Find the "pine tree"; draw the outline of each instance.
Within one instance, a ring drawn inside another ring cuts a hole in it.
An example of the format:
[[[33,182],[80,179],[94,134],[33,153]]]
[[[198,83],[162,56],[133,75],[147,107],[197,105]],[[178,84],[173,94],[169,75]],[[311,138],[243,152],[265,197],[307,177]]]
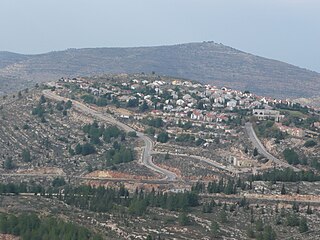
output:
[[[185,226],[190,224],[190,220],[186,213],[184,212],[180,213],[180,214],[178,218],[178,221],[181,226]]]
[[[286,194],[286,190],[284,184],[282,184],[281,193],[281,195],[285,195]]]
[[[216,237],[220,235],[220,229],[219,225],[216,221],[212,221],[210,229],[211,229],[211,233],[214,234],[212,235]]]
[[[257,156],[258,155],[258,151],[256,147],[255,149],[254,147],[253,156]]]
[[[264,228],[263,223],[261,219],[258,219],[256,222],[256,230],[260,232],[263,231]]]
[[[227,214],[225,210],[221,210],[219,214],[219,216],[221,223],[227,223],[228,222],[227,215]]]
[[[306,213],[309,215],[313,213],[312,208],[311,210],[310,205],[309,203],[307,209]]]
[[[24,149],[22,152],[22,157],[23,161],[27,162],[31,162],[31,155],[29,149]]]
[[[299,232],[302,233],[306,232],[308,231],[308,227],[306,218],[302,218],[299,223]]]

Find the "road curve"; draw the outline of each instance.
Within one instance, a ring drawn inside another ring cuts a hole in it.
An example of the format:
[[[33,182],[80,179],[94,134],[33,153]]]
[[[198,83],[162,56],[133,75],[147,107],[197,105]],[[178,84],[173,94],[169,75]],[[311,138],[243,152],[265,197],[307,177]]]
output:
[[[280,160],[269,153],[265,148],[261,142],[258,138],[255,132],[251,123],[249,122],[248,121],[245,125],[245,128],[250,140],[255,148],[257,148],[258,152],[265,157],[271,161],[272,161],[279,165],[284,167],[293,169],[295,171],[299,171],[301,170],[291,165],[286,162]]]
[[[111,115],[98,112],[90,108],[84,104],[80,102],[73,100],[57,95],[53,92],[49,90],[43,90],[43,95],[48,98],[58,101],[66,101],[71,100],[75,108],[85,113],[93,116],[103,121],[116,125],[122,129],[127,132],[134,131],[134,129],[123,123],[117,120]],[[153,147],[153,143],[151,139],[147,136],[141,132],[137,132],[137,136],[143,140],[145,144],[142,155],[141,162],[147,167],[152,170],[165,176],[165,178],[159,180],[166,181],[176,181],[178,176],[174,173],[162,168],[158,166],[153,163],[151,154]]]
[[[205,162],[210,165],[216,168],[221,170],[230,172],[234,174],[238,172],[234,171],[233,171],[229,169],[225,166],[224,165],[212,160],[208,158],[203,157],[195,155],[186,154],[180,153],[164,152],[158,151],[154,151],[151,153],[156,154],[168,154],[172,155],[177,156],[187,157],[199,160]]]

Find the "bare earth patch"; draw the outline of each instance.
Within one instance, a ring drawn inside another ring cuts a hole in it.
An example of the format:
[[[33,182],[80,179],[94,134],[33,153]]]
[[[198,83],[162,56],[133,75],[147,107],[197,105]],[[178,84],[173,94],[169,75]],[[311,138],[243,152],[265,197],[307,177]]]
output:
[[[34,175],[40,174],[57,175],[65,175],[64,171],[60,168],[54,167],[41,167],[43,168],[38,168],[22,170],[18,170],[17,173],[20,174],[36,174]]]
[[[107,170],[98,170],[96,171],[95,171],[85,175],[84,177],[91,178],[101,178],[118,179],[146,179],[146,177],[144,176],[140,176],[131,174],[123,173],[115,171]]]
[[[16,236],[8,234],[0,234],[0,240],[19,240],[20,238]]]

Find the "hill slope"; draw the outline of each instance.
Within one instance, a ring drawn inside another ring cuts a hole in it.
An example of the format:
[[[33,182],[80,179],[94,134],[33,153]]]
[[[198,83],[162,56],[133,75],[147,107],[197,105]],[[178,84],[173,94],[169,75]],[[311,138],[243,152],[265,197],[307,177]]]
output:
[[[71,49],[64,51],[35,55],[21,55],[4,52],[0,52],[0,93],[16,90],[35,83],[53,80],[63,76],[94,75],[104,73],[119,73],[150,72],[154,71],[158,74],[176,76],[213,84],[220,86],[228,86],[236,89],[253,91],[258,94],[282,98],[289,97],[293,98],[318,96],[320,88],[320,74],[278,61],[268,59],[252,55],[223,45],[210,42],[203,43],[194,43],[166,46],[153,47],[117,48]]]

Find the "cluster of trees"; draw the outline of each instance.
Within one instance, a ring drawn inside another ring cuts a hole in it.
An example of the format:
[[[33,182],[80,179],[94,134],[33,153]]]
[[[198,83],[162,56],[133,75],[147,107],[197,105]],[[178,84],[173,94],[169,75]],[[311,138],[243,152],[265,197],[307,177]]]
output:
[[[320,175],[316,175],[314,172],[310,171],[304,171],[296,172],[289,168],[282,170],[278,169],[274,169],[270,171],[265,172],[261,174],[252,175],[250,180],[253,181],[270,181],[275,183],[276,181],[287,182],[293,182],[306,181],[311,182],[320,181]]]
[[[192,135],[188,134],[181,134],[176,137],[175,141],[180,143],[195,144],[197,146],[199,146],[205,142],[205,140],[201,138],[194,139],[196,138]]]
[[[208,183],[207,186],[202,182],[198,182],[191,187],[191,191],[197,193],[206,193],[204,192],[211,193],[218,193],[233,194],[237,193],[237,188],[241,188],[243,190],[250,187],[247,184],[239,178],[236,182],[232,179],[226,179],[222,178],[218,181],[213,181]]]
[[[41,196],[51,198],[56,197],[67,204],[83,209],[98,212],[110,212],[116,209],[122,208],[123,211],[133,215],[142,215],[146,212],[148,207],[157,207],[170,210],[171,211],[186,211],[191,207],[195,207],[199,205],[199,198],[197,193],[193,192],[170,193],[156,192],[153,190],[149,192],[145,192],[141,190],[136,189],[136,191],[130,195],[128,190],[123,186],[117,189],[113,188],[107,188],[100,186],[96,188],[89,186],[81,186],[75,187],[67,185],[61,186],[57,186],[57,182],[61,183],[61,180],[57,180],[52,183],[53,186],[46,189],[39,185],[28,185],[24,183],[18,184],[8,183],[10,184],[0,184],[0,194],[10,194],[29,193],[40,194]]]
[[[115,209],[123,208],[123,211],[127,212],[132,215],[140,216],[146,213],[148,207],[158,207],[170,210],[171,211],[185,211],[192,207],[198,206],[199,204],[198,195],[192,192],[174,193],[170,194],[168,193],[156,192],[153,190],[150,192],[139,191],[138,188],[131,196],[129,193],[123,186],[118,189],[101,187],[95,188],[88,186],[82,186],[78,187],[67,187],[63,188],[64,195],[57,196],[63,201],[69,205],[73,205],[82,209],[86,209],[97,212],[109,212]]]
[[[139,98],[139,97],[136,96],[135,98],[132,98],[128,100],[126,107],[131,108],[135,108],[140,107],[139,108],[140,111],[143,112],[147,111],[149,108],[149,107],[146,101],[144,99],[140,105],[139,107]]]
[[[293,125],[297,127],[302,128],[313,130],[315,130],[314,123],[320,121],[319,116],[313,115],[311,116],[309,113],[309,109],[305,107],[300,107],[302,108],[297,107],[295,108],[287,107],[281,108],[287,111],[284,111],[286,116],[284,120],[283,119],[282,124],[288,126]]]
[[[72,223],[67,223],[63,221],[50,217],[39,218],[36,214],[23,213],[17,216],[10,214],[6,214],[0,213],[0,229],[1,233],[7,234],[11,234],[19,237],[23,240],[36,239],[50,239],[55,240],[66,239],[89,240],[102,240],[102,236],[91,233],[88,229],[83,227],[76,225]]]
[[[82,96],[81,97],[85,103],[92,104],[94,104],[101,107],[107,106],[108,102],[108,100],[105,95],[105,97],[95,97],[92,95],[87,94]]]
[[[155,132],[155,128],[151,127],[150,127],[146,129],[145,130],[144,132],[149,135],[152,136],[154,136],[156,131]]]
[[[207,186],[207,192],[210,193],[220,193],[231,194],[235,194],[237,191],[237,185],[233,179],[228,180],[224,180],[222,177],[217,183],[217,181],[209,182]]]
[[[161,143],[165,143],[169,141],[169,136],[167,132],[160,132],[157,137],[157,141]]]
[[[71,108],[72,106],[72,102],[73,101],[69,100],[66,102],[62,100],[62,101],[57,102],[56,107],[57,110],[60,111],[65,111]]]
[[[142,120],[142,123],[152,127],[159,128],[164,126],[164,121],[160,118],[146,118]]]
[[[107,143],[111,143],[111,141],[120,137],[120,141],[124,141],[126,136],[125,132],[119,129],[118,127],[114,126],[108,126],[107,128],[103,125],[100,126],[95,120],[92,124],[88,124],[83,127],[83,130],[87,135],[90,140],[90,143],[78,144],[76,146],[74,150],[70,146],[69,149],[69,153],[72,155],[77,155],[81,154],[84,156],[95,153],[96,151],[95,145],[102,145],[103,141]],[[136,132],[131,132],[130,135],[132,137],[136,136]],[[126,151],[125,155],[128,155],[128,152]],[[124,150],[123,148],[120,150]],[[114,152],[113,154],[110,155],[114,155]]]
[[[44,196],[45,194],[45,189],[40,185],[35,184],[29,185],[25,183],[16,184],[12,183],[6,183],[8,184],[0,183],[0,194],[12,194],[17,195],[21,193],[30,193],[39,194]]]
[[[41,120],[41,122],[46,122],[45,117],[46,110],[43,104],[47,102],[46,98],[42,95],[41,96],[38,103],[36,107],[32,109],[32,115],[38,116]],[[65,117],[67,114],[67,110],[69,110],[72,106],[72,101],[70,100],[66,101],[68,102],[62,101],[57,102],[55,107],[58,111],[62,112]],[[53,114],[53,107],[51,103],[49,103],[51,102],[47,103],[47,107],[50,114]]]
[[[73,155],[78,155],[82,154],[80,155],[86,156],[91,154],[96,153],[96,149],[92,144],[88,143],[80,144],[81,143],[77,144],[74,150],[70,148],[69,149],[70,154]]]
[[[193,135],[187,134],[181,134],[177,136],[175,140],[177,142],[190,142],[188,143],[192,142],[191,143],[195,141],[195,137]]]
[[[290,213],[292,214],[288,214],[286,218],[286,225],[292,227],[298,227],[300,233],[307,232],[309,229],[306,218],[302,217],[301,218],[295,213]]]
[[[276,232],[274,231],[270,225],[264,226],[261,219],[256,222],[255,229],[257,231],[254,231],[252,227],[249,227],[247,230],[247,234],[249,238],[255,238],[258,240],[273,240],[277,239],[276,234]]]
[[[259,136],[266,138],[275,138],[276,140],[276,142],[278,142],[283,139],[284,139],[285,135],[284,133],[283,133],[275,126],[273,121],[264,121],[257,125],[257,132]]]
[[[317,142],[311,139],[312,140],[307,140],[304,144],[304,146],[310,148],[308,147],[313,147],[317,145]]]
[[[46,99],[42,94],[41,96],[38,103],[36,107],[32,109],[32,115],[38,116],[41,120],[43,122],[45,122],[44,113],[45,115],[45,109],[43,105],[45,102],[46,104]]]
[[[304,106],[300,106],[302,105],[298,103],[291,104],[293,105],[288,105],[284,103],[278,103],[274,104],[275,107],[279,109],[289,110],[298,111],[304,114],[307,114],[309,111],[308,107]]]
[[[139,109],[141,112],[145,112],[146,111],[150,108],[149,107],[146,101],[144,100],[140,106]]]
[[[137,98],[133,98],[129,99],[126,106],[130,108],[134,108],[139,106],[139,99]]]
[[[316,159],[312,159],[310,165],[312,167],[318,170],[320,170],[320,162]]]
[[[16,184],[10,183],[6,184],[0,183],[0,194],[16,194],[16,195],[22,192],[27,192],[27,186],[24,184]]]
[[[179,120],[178,125],[178,127],[183,128],[181,129],[187,130],[191,128],[192,128],[192,122],[188,121],[184,123],[181,122],[181,120]]]
[[[42,118],[44,115],[45,111],[44,107],[40,104],[39,104],[34,108],[33,108],[31,113],[33,114],[31,115],[39,116],[37,117]]]
[[[283,155],[285,159],[289,164],[296,165],[302,163],[302,161],[300,161],[299,156],[295,151],[296,150],[292,149],[287,148],[283,151]]]
[[[55,178],[52,182],[52,186],[55,187],[60,187],[66,185],[65,179],[62,177],[59,177]]]
[[[121,140],[125,140],[125,133],[115,126],[108,126],[107,128],[103,125],[99,126],[99,125],[95,120],[92,124],[88,124],[83,127],[83,131],[87,134],[88,134],[88,139],[89,137],[91,143],[96,145],[100,145],[102,144],[101,137],[106,143],[110,143],[112,139],[117,139],[120,135],[121,139]]]
[[[133,138],[137,137],[137,133],[135,131],[131,131],[127,133],[127,136]]]
[[[120,144],[116,141],[113,144],[113,148],[107,151],[106,155],[107,165],[111,165],[116,164],[129,162],[134,160],[134,153],[132,149]]]

